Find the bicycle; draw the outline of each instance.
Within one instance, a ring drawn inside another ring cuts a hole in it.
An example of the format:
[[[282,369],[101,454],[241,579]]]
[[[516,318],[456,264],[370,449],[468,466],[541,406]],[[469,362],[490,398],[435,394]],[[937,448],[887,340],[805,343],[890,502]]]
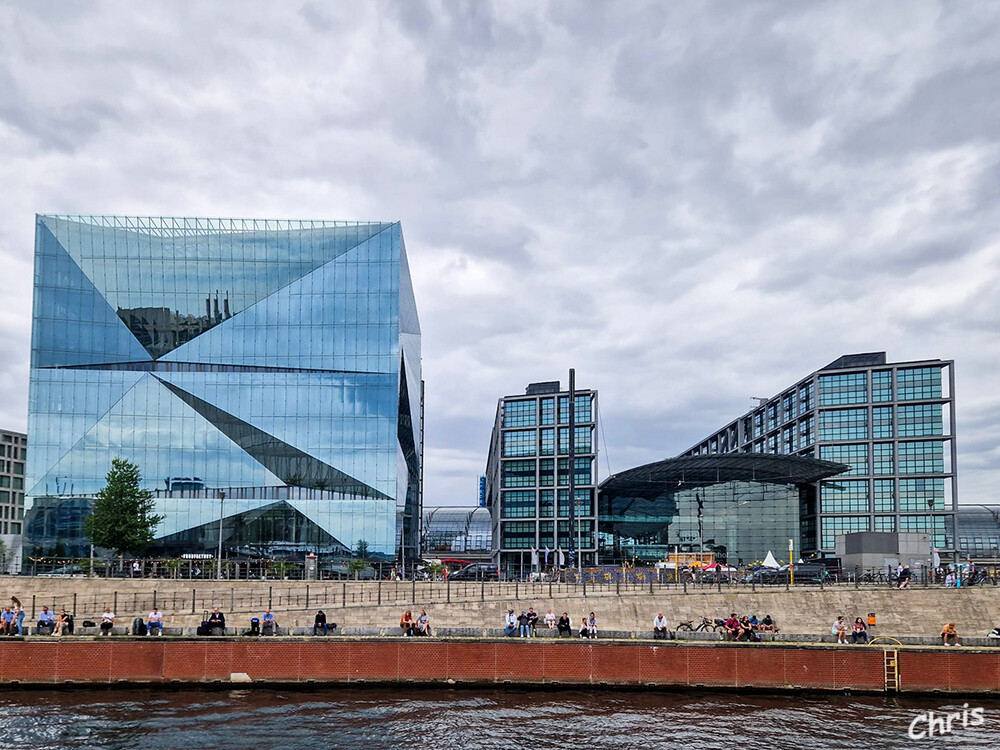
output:
[[[693,632],[706,631],[717,632],[720,626],[719,622],[703,617],[702,621],[699,625],[695,626],[693,620],[683,621],[677,625],[677,631],[688,631]]]

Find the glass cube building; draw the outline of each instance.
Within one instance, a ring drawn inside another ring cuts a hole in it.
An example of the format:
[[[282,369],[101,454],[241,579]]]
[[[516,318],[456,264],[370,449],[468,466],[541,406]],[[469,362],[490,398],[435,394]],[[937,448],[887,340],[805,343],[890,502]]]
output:
[[[957,499],[957,464],[955,433],[954,362],[938,359],[889,363],[884,352],[845,355],[788,387],[690,448],[682,456],[701,456],[736,452],[811,457],[850,466],[844,475],[815,481],[815,495],[804,500],[801,509],[801,547],[805,553],[834,554],[836,536],[859,531],[928,533],[942,555],[956,551],[955,506]]]
[[[166,554],[216,550],[221,518],[223,548],[228,556],[344,552],[366,540],[370,554],[411,558],[419,555],[421,490],[422,392],[419,325],[400,223],[43,215],[37,216],[26,494],[25,548],[36,554],[79,554],[88,548],[81,525],[116,455],[136,463],[163,519],[152,552]]]

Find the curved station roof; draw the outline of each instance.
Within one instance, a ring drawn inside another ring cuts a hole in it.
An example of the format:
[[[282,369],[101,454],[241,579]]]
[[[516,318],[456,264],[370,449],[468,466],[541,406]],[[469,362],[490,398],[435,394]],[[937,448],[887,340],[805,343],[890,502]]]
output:
[[[612,495],[628,495],[634,497],[654,497],[664,493],[665,489],[688,489],[731,481],[750,481],[786,484],[812,483],[848,470],[848,465],[805,457],[752,453],[728,453],[691,457],[673,458],[641,466],[610,476],[600,484],[600,492]]]

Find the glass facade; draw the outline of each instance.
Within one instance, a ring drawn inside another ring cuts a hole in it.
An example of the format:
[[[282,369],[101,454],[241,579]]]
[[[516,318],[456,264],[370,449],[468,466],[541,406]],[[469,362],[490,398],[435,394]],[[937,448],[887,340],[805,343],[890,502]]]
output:
[[[821,500],[812,513],[803,513],[803,539],[816,538],[816,548],[804,551],[833,554],[835,534],[852,531],[885,530],[907,531],[918,526],[933,534],[942,552],[955,551],[954,518],[957,483],[955,435],[954,365],[951,361],[935,360],[889,364],[883,351],[843,356],[773,397],[696,445],[683,456],[702,456],[716,453],[751,452],[817,457],[850,465],[850,479],[822,480],[817,486]],[[934,511],[933,517],[907,515]]]
[[[490,557],[492,552],[492,534],[489,508],[464,508],[440,507],[425,510],[423,516],[423,538],[422,549],[426,555],[440,558],[452,553],[459,553],[473,556],[478,559]]]
[[[36,227],[35,282],[29,415],[28,501],[38,509],[27,521],[27,540],[39,550],[82,543],[81,534],[58,517],[69,498],[93,496],[102,486],[112,458],[120,455],[138,464],[148,488],[156,491],[157,512],[165,516],[153,547],[166,553],[214,550],[222,501],[224,546],[231,555],[244,550],[343,552],[364,538],[372,554],[416,556],[420,537],[420,433],[422,397],[419,326],[400,224],[84,216],[38,216]]]

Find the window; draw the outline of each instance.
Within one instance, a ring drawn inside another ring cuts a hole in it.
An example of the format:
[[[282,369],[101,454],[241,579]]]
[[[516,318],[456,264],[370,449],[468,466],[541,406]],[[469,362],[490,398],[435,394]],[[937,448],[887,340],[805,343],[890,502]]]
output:
[[[593,421],[592,414],[592,395],[576,395],[575,422],[589,422]]]
[[[853,445],[837,445],[821,446],[820,459],[846,464],[851,467],[844,475],[868,475],[868,448],[867,444]]]
[[[24,475],[24,463],[15,461],[13,464],[13,473]]]
[[[535,548],[535,521],[526,522],[520,521],[518,522],[507,522],[501,523],[501,548],[506,549],[530,549]]]
[[[874,483],[874,509],[876,513],[891,513],[895,511],[894,480],[876,480]]]
[[[593,428],[589,426],[584,426],[580,427],[575,427],[575,453],[589,453],[592,449],[592,434]]]
[[[506,402],[504,407],[503,424],[504,427],[512,427],[535,426],[535,400],[529,400],[527,401],[514,401]]]
[[[876,517],[874,520],[874,530],[877,532],[896,532],[896,520],[894,516],[885,516],[883,517]]]
[[[921,479],[899,479],[899,505],[901,511],[917,511],[940,510],[944,509],[945,503],[945,480],[941,478],[925,478]]]
[[[867,372],[819,376],[819,406],[828,406],[866,403],[868,399],[867,394]]]
[[[814,441],[814,418],[810,416],[798,423],[799,440],[798,449],[806,448],[812,445]]]
[[[902,368],[897,371],[897,378],[898,400],[902,401],[907,400],[942,398],[941,367]]]
[[[821,548],[829,550],[835,549],[835,537],[842,534],[869,531],[870,523],[868,517],[833,517],[821,519],[822,537]]]
[[[899,443],[899,474],[944,473],[944,444],[938,440]]]
[[[554,486],[555,479],[554,474],[555,466],[554,459],[542,459],[539,463],[539,486]]]
[[[536,434],[534,430],[516,430],[503,433],[503,455],[507,457],[535,456],[535,442]]]
[[[900,516],[900,532],[927,533],[931,535],[931,545],[938,547],[948,547],[947,540],[951,535],[944,516],[935,516],[926,515],[922,516]]]
[[[521,491],[502,492],[502,517],[507,518],[530,518],[535,516],[535,494],[533,490]]]
[[[535,485],[535,461],[504,461],[502,464],[502,487],[526,487]]]
[[[813,408],[813,383],[809,382],[799,388],[798,395],[798,411],[799,415],[805,414]]]
[[[540,454],[544,456],[554,455],[555,449],[555,432],[553,428],[549,428],[540,430],[540,441],[541,447]]]
[[[554,490],[546,490],[544,489],[539,491],[539,516],[551,518],[554,512]]]
[[[849,513],[868,512],[869,508],[868,487],[868,482],[863,480],[838,481],[824,482],[821,487],[821,512],[825,514],[830,513]]]
[[[823,441],[868,439],[868,429],[867,408],[856,409],[826,410],[819,413],[819,440]]]
[[[872,374],[872,402],[883,402],[892,401],[892,372],[887,370],[885,371],[874,371]]]
[[[555,402],[554,398],[545,398],[541,400],[541,425],[551,425],[555,424]]]
[[[876,475],[892,475],[895,473],[893,443],[875,443],[873,446],[873,468],[872,473]]]
[[[900,437],[924,436],[933,435],[943,435],[942,404],[919,404],[917,405],[902,405],[898,407],[898,429]]]
[[[872,411],[872,437],[877,439],[880,438],[889,438],[893,437],[893,409],[890,405],[889,407],[874,407]]]

